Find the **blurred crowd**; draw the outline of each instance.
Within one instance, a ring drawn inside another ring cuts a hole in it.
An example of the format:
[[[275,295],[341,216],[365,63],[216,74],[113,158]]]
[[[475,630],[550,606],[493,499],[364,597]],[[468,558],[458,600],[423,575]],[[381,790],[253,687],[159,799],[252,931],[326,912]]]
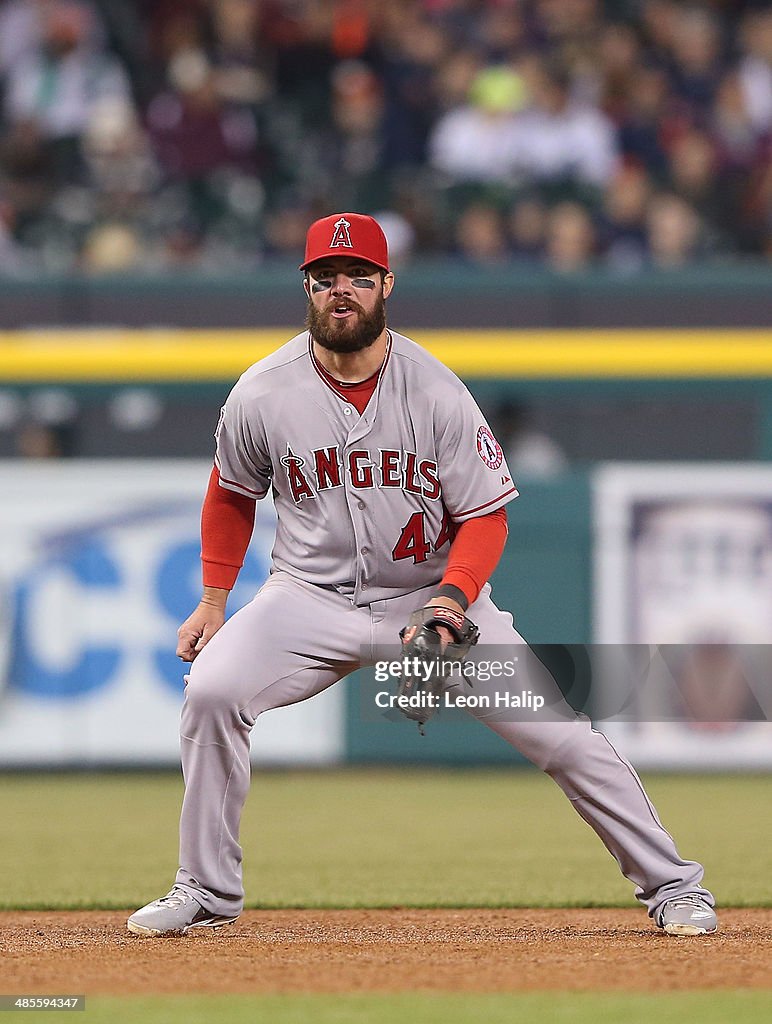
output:
[[[335,209],[365,210],[382,218],[397,263],[436,254],[479,266],[515,262],[569,272],[599,266],[619,273],[772,257],[772,4],[751,0],[122,0],[0,0],[0,274],[197,271],[223,273],[247,271],[267,259],[297,260],[309,220]]]

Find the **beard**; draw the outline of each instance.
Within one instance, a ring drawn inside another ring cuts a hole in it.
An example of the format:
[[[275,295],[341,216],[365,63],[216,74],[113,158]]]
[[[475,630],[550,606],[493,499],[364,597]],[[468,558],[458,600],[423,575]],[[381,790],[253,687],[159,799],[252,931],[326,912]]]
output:
[[[306,325],[314,340],[321,346],[329,351],[342,354],[359,352],[370,347],[382,333],[386,325],[385,301],[381,296],[372,311],[368,314],[359,304],[350,299],[346,303],[356,312],[357,316],[339,320],[331,316],[331,312],[337,303],[331,302],[322,310],[317,309],[309,299],[306,317]]]

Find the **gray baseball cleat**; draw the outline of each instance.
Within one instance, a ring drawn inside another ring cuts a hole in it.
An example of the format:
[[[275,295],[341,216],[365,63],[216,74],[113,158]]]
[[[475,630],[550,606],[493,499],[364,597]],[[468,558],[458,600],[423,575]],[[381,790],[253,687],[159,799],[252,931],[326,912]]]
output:
[[[127,927],[132,933],[142,936],[153,937],[183,935],[191,928],[205,927],[216,928],[236,921],[238,916],[234,917],[218,916],[205,909],[196,899],[185,890],[175,885],[167,895],[152,902],[135,912],[127,921]]]
[[[666,901],[657,913],[656,922],[667,934],[679,936],[688,936],[716,933],[718,925],[716,913],[712,907],[700,896],[696,894],[688,894]]]

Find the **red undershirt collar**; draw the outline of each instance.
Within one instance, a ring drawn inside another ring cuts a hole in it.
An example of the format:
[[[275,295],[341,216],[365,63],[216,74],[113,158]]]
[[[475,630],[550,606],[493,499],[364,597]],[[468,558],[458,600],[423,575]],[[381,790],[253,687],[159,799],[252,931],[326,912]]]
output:
[[[339,397],[355,407],[361,416],[362,415],[377,386],[378,380],[389,358],[391,347],[391,338],[389,335],[389,343],[383,363],[376,371],[363,381],[350,383],[340,381],[329,373],[316,357],[313,351],[313,343],[310,339],[310,351],[312,360],[317,371],[322,378]]]

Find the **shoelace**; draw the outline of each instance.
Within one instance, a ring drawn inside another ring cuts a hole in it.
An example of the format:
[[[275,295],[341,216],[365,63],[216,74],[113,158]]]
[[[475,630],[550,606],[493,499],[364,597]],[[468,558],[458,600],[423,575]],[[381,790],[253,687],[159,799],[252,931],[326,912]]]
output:
[[[158,903],[166,905],[170,907],[177,907],[181,906],[193,898],[183,890],[174,887],[166,896],[159,898]]]
[[[708,906],[704,899],[696,895],[686,895],[669,901],[667,905],[680,906],[687,906],[699,909],[704,909]]]
[[[663,906],[658,915],[658,921],[661,928],[663,918],[666,908],[671,907],[685,907],[702,910],[709,910],[709,905],[698,895],[686,895],[668,900]]]

